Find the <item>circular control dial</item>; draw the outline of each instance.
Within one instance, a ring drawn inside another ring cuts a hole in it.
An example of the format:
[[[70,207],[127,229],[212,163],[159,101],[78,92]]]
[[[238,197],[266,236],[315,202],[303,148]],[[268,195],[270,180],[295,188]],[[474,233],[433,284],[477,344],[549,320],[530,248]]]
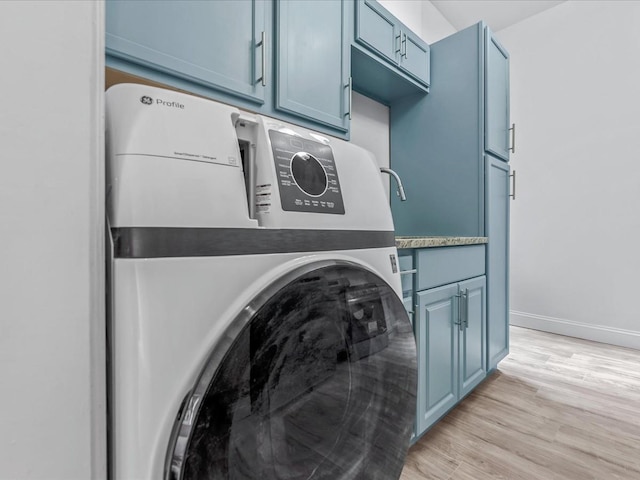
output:
[[[324,168],[316,157],[306,152],[297,152],[291,159],[291,173],[294,180],[300,189],[307,194],[315,197],[320,196],[325,193],[328,185],[327,175]]]

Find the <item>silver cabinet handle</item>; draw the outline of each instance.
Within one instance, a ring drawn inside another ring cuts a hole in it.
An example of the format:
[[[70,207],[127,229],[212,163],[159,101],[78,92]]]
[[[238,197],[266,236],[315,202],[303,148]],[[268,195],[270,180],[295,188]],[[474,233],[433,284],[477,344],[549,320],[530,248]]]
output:
[[[462,310],[461,297],[462,297],[461,293],[458,293],[455,295],[458,306],[458,312],[457,321],[454,320],[454,324],[458,326],[459,330],[463,329],[462,324],[463,326],[462,315]]]
[[[507,149],[509,150],[513,153],[515,153],[515,141],[516,127],[515,123],[512,123],[512,125],[510,129],[509,130],[511,133],[511,147]]]
[[[469,322],[469,290],[465,288],[465,292],[463,294],[465,309],[465,314],[464,319],[465,317],[464,324],[464,329],[468,328]]]
[[[348,111],[343,115],[348,117],[350,121],[352,118],[352,94],[353,90],[352,83],[352,78],[350,75],[348,83],[344,88],[348,88]]]
[[[516,172],[514,169],[510,175],[509,175],[512,179],[512,190],[511,188],[512,193],[508,195],[514,200],[516,199]]]
[[[261,48],[262,62],[261,67],[262,73],[261,71],[261,76],[259,79],[261,82],[262,86],[266,86],[266,33],[264,30],[261,34],[261,40],[258,44]]]
[[[403,42],[402,40],[403,46],[403,51],[402,56],[406,59],[404,60],[408,59],[407,54],[407,36],[405,32],[403,35]]]
[[[465,329],[466,327],[467,321],[466,316],[467,318],[467,300],[466,295],[463,291],[463,293],[461,293],[461,307],[459,330],[461,331]]]
[[[395,38],[397,45],[397,47],[395,51],[396,53],[400,53],[401,58],[402,56],[402,33],[399,33]]]

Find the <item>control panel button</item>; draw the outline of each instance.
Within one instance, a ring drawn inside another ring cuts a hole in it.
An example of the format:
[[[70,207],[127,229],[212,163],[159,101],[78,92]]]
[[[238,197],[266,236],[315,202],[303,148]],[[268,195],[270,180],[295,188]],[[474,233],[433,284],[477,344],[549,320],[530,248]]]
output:
[[[301,190],[311,196],[321,196],[326,190],[328,182],[326,172],[318,160],[312,155],[306,152],[298,152],[291,158],[291,173],[296,183]]]

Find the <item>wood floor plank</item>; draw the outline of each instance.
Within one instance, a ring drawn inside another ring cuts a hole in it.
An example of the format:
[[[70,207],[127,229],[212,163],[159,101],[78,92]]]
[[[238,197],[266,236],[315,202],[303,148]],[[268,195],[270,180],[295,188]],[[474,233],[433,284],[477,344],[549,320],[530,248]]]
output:
[[[409,480],[448,480],[461,462],[451,459],[450,457],[439,452],[434,448],[430,446],[417,445],[415,453],[407,459],[407,467],[402,479]]]
[[[477,480],[481,479],[486,480],[498,480],[503,477],[489,476],[468,463],[462,462],[458,468],[451,476],[449,480]]]
[[[411,449],[400,480],[436,479],[441,480],[482,480],[486,479],[519,480],[640,480],[640,351],[514,327],[510,328],[511,354],[499,364],[498,370],[427,433]]]

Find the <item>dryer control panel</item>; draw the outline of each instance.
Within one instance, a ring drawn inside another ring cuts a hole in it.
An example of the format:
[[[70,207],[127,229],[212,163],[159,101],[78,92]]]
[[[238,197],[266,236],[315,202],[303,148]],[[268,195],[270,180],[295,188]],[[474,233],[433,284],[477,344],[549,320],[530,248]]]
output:
[[[345,214],[344,204],[332,148],[328,145],[298,136],[269,129],[269,136],[272,148],[282,209],[288,211],[339,214]]]

